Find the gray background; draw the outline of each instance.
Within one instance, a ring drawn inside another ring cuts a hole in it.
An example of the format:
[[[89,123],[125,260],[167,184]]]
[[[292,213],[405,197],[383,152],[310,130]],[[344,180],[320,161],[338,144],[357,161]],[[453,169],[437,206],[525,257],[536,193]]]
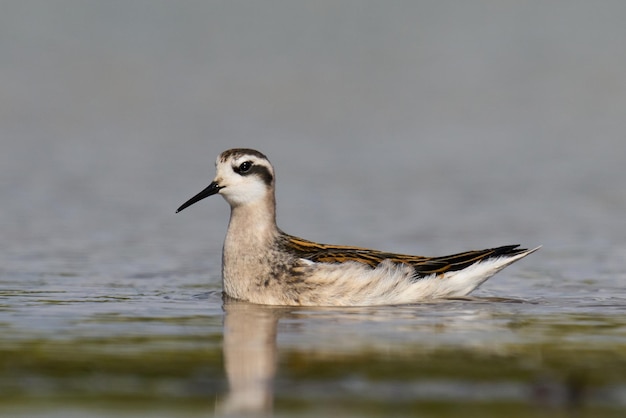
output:
[[[3,1],[0,17],[0,177],[2,253],[71,250],[135,252],[133,261],[151,263],[152,252],[219,250],[228,212],[225,204],[214,201],[174,217],[173,209],[212,180],[215,155],[232,146],[255,147],[268,155],[278,170],[279,223],[289,232],[322,241],[373,246],[408,252],[435,253],[511,242],[548,247],[588,252],[625,251],[623,172],[626,116],[625,7],[622,2],[376,2],[354,1],[291,2]]]

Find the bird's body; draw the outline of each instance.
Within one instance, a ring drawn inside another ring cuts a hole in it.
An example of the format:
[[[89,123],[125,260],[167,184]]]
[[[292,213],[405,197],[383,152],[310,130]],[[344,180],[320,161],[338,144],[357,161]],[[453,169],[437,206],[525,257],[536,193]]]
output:
[[[217,177],[207,188],[180,207],[179,211],[208,196],[220,193],[231,205],[231,215],[223,250],[222,271],[224,293],[231,297],[259,304],[317,306],[358,306],[409,303],[438,298],[465,296],[498,271],[536,250],[519,249],[517,245],[504,246],[485,250],[472,251],[441,257],[428,257],[396,254],[356,247],[319,244],[289,235],[281,231],[276,224],[274,188],[274,170],[266,157],[258,151],[247,149],[232,149],[222,153],[216,161]]]

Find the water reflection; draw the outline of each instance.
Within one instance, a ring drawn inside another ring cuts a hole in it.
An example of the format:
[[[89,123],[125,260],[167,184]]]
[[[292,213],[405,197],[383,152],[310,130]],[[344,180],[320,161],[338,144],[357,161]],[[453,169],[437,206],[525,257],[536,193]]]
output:
[[[223,343],[224,365],[229,385],[229,393],[217,404],[217,412],[224,415],[243,413],[260,413],[271,414],[273,404],[273,381],[276,370],[277,349],[276,344],[277,326],[278,320],[286,308],[255,305],[230,299],[225,296],[224,305],[225,316],[224,323],[224,338]]]
[[[433,321],[437,322],[436,311],[445,316],[446,329],[463,330],[464,334],[475,332],[478,324],[485,324],[485,320],[491,317],[490,313],[457,305],[457,309],[450,309],[451,305],[443,301],[417,305],[341,308],[308,308],[304,309],[250,304],[224,296],[223,358],[229,388],[227,393],[217,402],[216,411],[219,415],[234,415],[250,413],[270,415],[273,411],[274,393],[274,380],[277,370],[277,332],[279,319],[303,320],[315,332],[316,324],[324,328],[324,337],[316,339],[316,353],[324,353],[331,358],[340,353],[357,356],[364,346],[378,353],[396,351],[401,354],[406,349],[412,350],[413,343],[419,341],[421,347],[425,345],[421,335],[433,336]],[[435,345],[445,343],[457,344],[444,336],[439,326],[435,332],[438,337]],[[414,337],[405,337],[399,342],[392,334],[402,329]],[[488,303],[490,298],[458,298],[459,301]],[[487,321],[485,326],[491,331],[495,325]],[[377,326],[382,322],[394,327],[392,332],[388,326]],[[505,299],[499,300],[493,301],[520,302]],[[300,335],[301,340],[307,340],[307,336]],[[478,327],[481,332],[485,331],[482,327]]]
[[[527,303],[523,300],[475,297],[410,305],[363,308],[305,308],[260,306],[232,300],[224,300],[223,358],[229,389],[215,407],[219,415],[272,414],[275,400],[274,381],[277,374],[277,333],[281,331],[281,380],[298,379],[297,390],[289,384],[280,384],[279,400],[294,401],[313,409],[319,407],[315,400],[323,386],[324,408],[351,408],[357,403],[376,416],[377,407],[393,405],[398,411],[412,411],[418,407],[428,412],[433,404],[464,406],[475,405],[478,416],[500,416],[499,405],[506,403],[512,408],[527,408],[531,417],[535,411],[558,411],[574,415],[597,405],[622,405],[623,375],[622,357],[614,352],[614,344],[589,346],[589,336],[601,337],[606,334],[623,342],[624,321],[613,316],[595,316],[589,324],[570,316],[551,312],[558,305]]]

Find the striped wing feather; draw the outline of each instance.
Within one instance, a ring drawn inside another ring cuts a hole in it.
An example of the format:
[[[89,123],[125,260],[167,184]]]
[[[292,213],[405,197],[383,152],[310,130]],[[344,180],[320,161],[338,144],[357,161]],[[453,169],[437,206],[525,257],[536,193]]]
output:
[[[481,250],[469,251],[451,255],[438,257],[431,257],[397,254],[357,247],[329,245],[316,243],[288,235],[285,244],[287,250],[297,256],[314,262],[333,263],[342,263],[350,261],[362,263],[374,268],[384,260],[389,260],[396,263],[403,263],[411,265],[419,275],[441,274],[447,272],[461,270],[471,265],[491,258],[508,257],[516,255],[526,251],[526,249],[520,249],[518,245],[510,245]]]

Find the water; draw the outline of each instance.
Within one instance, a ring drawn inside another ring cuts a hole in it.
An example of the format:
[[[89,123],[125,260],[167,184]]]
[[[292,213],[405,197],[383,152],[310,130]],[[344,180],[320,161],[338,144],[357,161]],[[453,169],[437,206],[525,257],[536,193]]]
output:
[[[0,15],[0,200],[0,415],[32,417],[105,416],[203,416],[250,410],[282,416],[503,416],[622,416],[626,408],[626,231],[623,157],[626,153],[624,7],[619,3],[525,2],[506,4],[323,2],[315,5],[204,3],[58,1],[54,2],[6,2]],[[514,243],[544,248],[493,277],[470,298],[402,306],[361,308],[270,308],[221,300],[220,253],[228,217],[228,206],[217,196],[175,216],[175,208],[211,181],[215,155],[232,146],[249,146],[267,153],[277,169],[279,225],[288,232],[318,241],[429,255]]]

